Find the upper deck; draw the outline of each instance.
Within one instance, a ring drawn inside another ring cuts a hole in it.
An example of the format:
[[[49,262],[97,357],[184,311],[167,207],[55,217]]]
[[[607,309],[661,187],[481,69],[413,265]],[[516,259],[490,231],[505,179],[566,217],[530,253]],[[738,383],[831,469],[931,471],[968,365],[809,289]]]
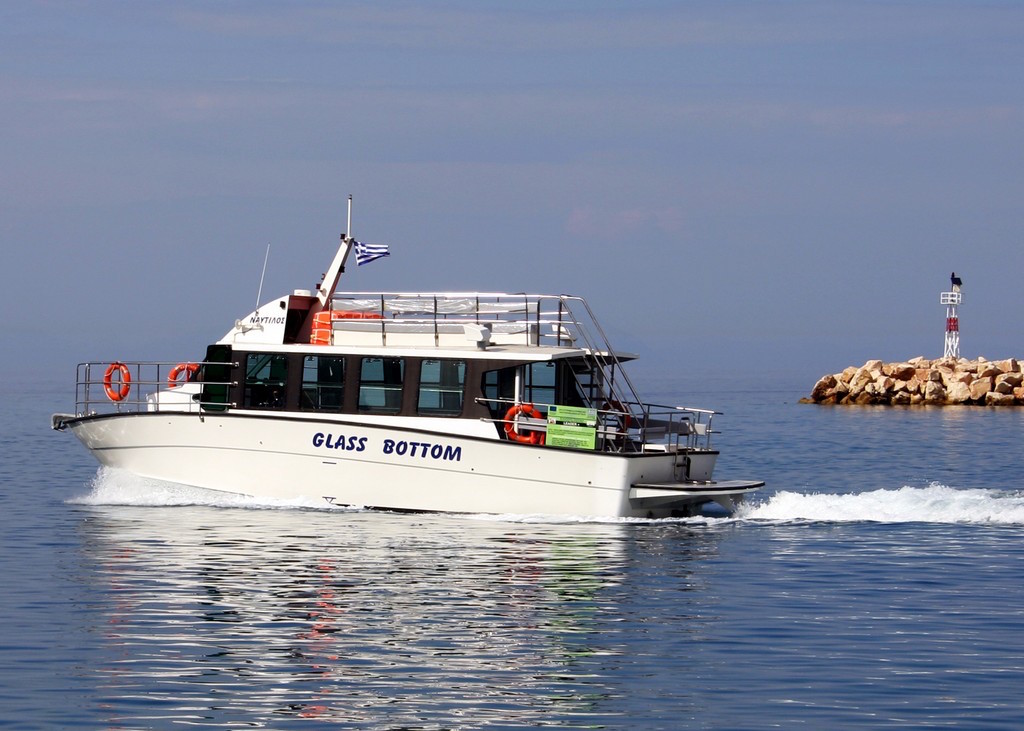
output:
[[[374,350],[384,348],[473,349],[483,356],[490,350],[513,351],[527,359],[544,360],[583,354],[612,356],[609,340],[584,299],[576,296],[515,293],[454,292],[335,292],[323,307],[310,292],[300,291],[268,303],[240,321],[219,341],[224,344],[252,346],[297,345],[333,346],[338,348]],[[613,356],[618,360],[631,360],[634,356],[622,353]]]

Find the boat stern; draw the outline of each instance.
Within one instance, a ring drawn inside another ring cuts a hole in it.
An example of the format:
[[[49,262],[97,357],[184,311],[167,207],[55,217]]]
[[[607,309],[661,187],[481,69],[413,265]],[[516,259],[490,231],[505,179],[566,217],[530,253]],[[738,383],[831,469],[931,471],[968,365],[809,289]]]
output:
[[[733,513],[743,501],[746,495],[763,487],[764,481],[730,480],[732,481],[686,482],[638,482],[631,485],[629,492],[629,501],[632,509],[653,518],[694,515],[703,505],[712,502],[718,504],[729,513]]]

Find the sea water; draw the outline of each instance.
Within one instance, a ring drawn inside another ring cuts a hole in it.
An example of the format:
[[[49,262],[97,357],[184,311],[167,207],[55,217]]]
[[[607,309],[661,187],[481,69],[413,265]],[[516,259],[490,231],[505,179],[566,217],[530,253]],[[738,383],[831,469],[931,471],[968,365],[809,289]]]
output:
[[[824,407],[798,404],[800,385],[781,382],[740,391],[714,383],[647,383],[655,401],[716,407],[721,477],[758,477],[769,484],[737,514],[654,521],[522,516],[405,515],[230,497],[99,469],[73,436],[49,431],[49,412],[69,410],[70,384],[4,384],[0,389],[2,435],[0,538],[0,728],[268,728],[449,729],[550,727],[626,729],[913,728],[1018,729],[1024,725],[1024,499],[1021,452],[1024,409]]]

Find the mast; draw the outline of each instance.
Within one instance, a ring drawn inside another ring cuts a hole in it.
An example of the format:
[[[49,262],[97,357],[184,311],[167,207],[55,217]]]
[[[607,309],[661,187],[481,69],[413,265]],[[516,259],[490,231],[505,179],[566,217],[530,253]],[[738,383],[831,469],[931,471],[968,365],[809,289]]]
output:
[[[316,295],[320,306],[313,309],[317,311],[327,308],[331,298],[337,286],[340,277],[344,272],[346,263],[354,242],[351,229],[352,208],[353,196],[348,194],[348,206],[346,222],[346,231],[341,234],[341,243],[317,291]]]

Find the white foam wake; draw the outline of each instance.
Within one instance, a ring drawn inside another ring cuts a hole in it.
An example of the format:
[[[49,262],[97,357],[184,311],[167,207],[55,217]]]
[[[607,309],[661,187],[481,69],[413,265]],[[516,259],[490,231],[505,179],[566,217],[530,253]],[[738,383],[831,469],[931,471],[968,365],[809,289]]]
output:
[[[891,523],[904,522],[997,524],[1004,525],[1024,525],[1024,493],[985,489],[958,489],[935,483],[925,487],[904,486],[898,489],[883,489],[851,494],[802,493],[783,491],[772,496],[764,503],[747,503],[737,512],[736,518],[749,520],[849,522],[868,521]]]
[[[304,509],[327,510],[353,510],[328,504],[324,500],[315,498],[302,498],[283,500],[259,498],[183,485],[139,476],[127,471],[101,466],[91,483],[89,493],[69,500],[73,504],[159,507],[170,506],[203,506],[257,509]]]
[[[554,516],[550,515],[482,515],[466,516],[476,520],[532,523],[649,523],[678,522],[715,524],[742,521],[884,522],[967,523],[1002,525],[1024,525],[1024,491],[1004,491],[988,489],[958,489],[935,483],[925,487],[904,486],[898,489],[882,489],[858,493],[835,494],[780,491],[763,501],[749,500],[731,517],[711,515],[661,520]],[[158,507],[169,506],[202,506],[251,509],[285,509],[351,511],[359,508],[332,506],[317,497],[280,500],[253,497],[187,486],[138,476],[123,470],[101,467],[92,481],[88,493],[67,501],[74,504]]]

